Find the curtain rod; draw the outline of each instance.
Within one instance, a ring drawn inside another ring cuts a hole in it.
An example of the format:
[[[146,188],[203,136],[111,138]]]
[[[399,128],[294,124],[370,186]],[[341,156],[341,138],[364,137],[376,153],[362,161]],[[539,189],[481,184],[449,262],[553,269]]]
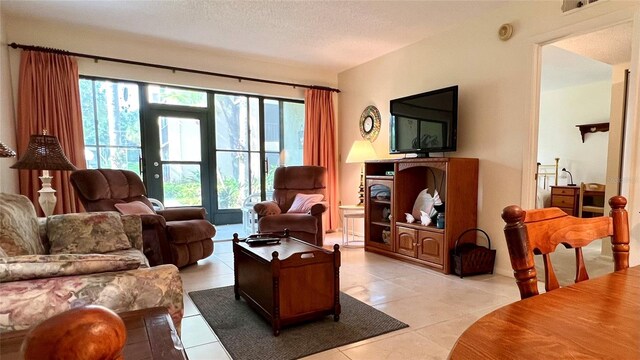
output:
[[[18,44],[14,42],[7,45],[14,49],[21,49],[25,50],[45,52],[92,59],[96,62],[100,60],[127,64],[132,65],[143,66],[168,70],[174,72],[179,71],[204,75],[235,79],[239,81],[247,81],[295,87],[324,90],[340,93],[339,89],[328,87],[293,83],[234,75],[187,68],[177,67],[159,64],[142,62],[130,60],[93,55],[89,54],[77,53],[59,49],[30,45]]]

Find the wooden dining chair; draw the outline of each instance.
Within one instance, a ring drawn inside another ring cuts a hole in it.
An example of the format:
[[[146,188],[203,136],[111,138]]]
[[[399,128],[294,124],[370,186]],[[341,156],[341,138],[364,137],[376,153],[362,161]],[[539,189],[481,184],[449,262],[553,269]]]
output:
[[[530,210],[524,210],[514,204],[503,209],[502,217],[506,224],[504,231],[515,279],[520,291],[522,300],[538,294],[537,279],[537,272],[535,268],[534,255],[543,255],[545,274],[545,290],[550,291],[560,287],[551,263],[549,253],[554,252],[559,243],[568,248],[574,248],[576,256],[576,272],[575,283],[589,279],[585,266],[582,253],[582,248],[595,240],[611,236],[611,240],[614,260],[614,271],[629,268],[629,232],[628,215],[625,209],[628,200],[621,196],[614,196],[608,201],[611,208],[610,216],[590,218],[578,218],[568,215],[558,208],[550,208]]]

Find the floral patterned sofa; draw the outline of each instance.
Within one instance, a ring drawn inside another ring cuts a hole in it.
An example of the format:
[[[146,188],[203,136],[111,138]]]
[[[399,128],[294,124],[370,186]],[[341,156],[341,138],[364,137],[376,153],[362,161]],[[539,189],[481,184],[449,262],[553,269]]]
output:
[[[0,193],[0,333],[28,328],[52,316],[72,308],[90,304],[101,305],[118,312],[122,312],[152,307],[166,307],[179,333],[184,310],[182,282],[177,269],[174,265],[163,265],[150,268],[142,252],[141,219],[136,215],[123,216],[114,212],[70,214],[49,216],[46,220],[38,217],[30,200],[22,195]]]

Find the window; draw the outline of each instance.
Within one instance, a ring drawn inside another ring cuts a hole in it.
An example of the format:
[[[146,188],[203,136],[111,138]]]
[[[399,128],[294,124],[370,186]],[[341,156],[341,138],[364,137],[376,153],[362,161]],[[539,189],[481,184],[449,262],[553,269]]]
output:
[[[148,99],[149,103],[160,104],[186,106],[205,108],[208,106],[207,97],[207,93],[203,91],[190,90],[154,85],[149,84],[147,87]]]
[[[80,90],[87,168],[127,169],[143,175],[148,196],[162,201],[166,207],[204,206],[212,220],[220,224],[240,222],[241,208],[246,198],[255,195],[267,194],[272,191],[275,169],[280,166],[301,165],[304,133],[304,102],[300,100],[288,100],[261,96],[183,88],[96,78],[82,77],[80,81]]]
[[[140,164],[141,152],[141,145],[139,88],[137,84],[131,83],[81,78],[80,83],[80,94],[84,133],[85,151],[87,167],[91,169],[100,168],[126,169],[141,174]]]

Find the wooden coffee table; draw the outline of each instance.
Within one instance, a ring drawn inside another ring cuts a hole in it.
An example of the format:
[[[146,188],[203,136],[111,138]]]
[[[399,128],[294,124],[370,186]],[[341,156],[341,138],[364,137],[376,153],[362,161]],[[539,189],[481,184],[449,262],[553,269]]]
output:
[[[153,359],[182,360],[187,359],[183,346],[174,327],[173,323],[166,309],[157,307],[127,312],[118,314],[125,324],[127,332],[126,344],[122,352],[124,359],[133,359],[140,360]],[[0,360],[20,360],[20,346],[29,330],[21,330],[0,334]]]
[[[337,322],[341,311],[339,299],[339,278],[340,256],[339,246],[335,244],[333,252],[307,243],[291,237],[283,237],[278,244],[250,245],[241,240],[234,234],[233,246],[234,258],[235,296],[237,300],[242,296],[251,307],[271,322],[274,336],[278,336],[282,326],[319,318],[333,314]]]

